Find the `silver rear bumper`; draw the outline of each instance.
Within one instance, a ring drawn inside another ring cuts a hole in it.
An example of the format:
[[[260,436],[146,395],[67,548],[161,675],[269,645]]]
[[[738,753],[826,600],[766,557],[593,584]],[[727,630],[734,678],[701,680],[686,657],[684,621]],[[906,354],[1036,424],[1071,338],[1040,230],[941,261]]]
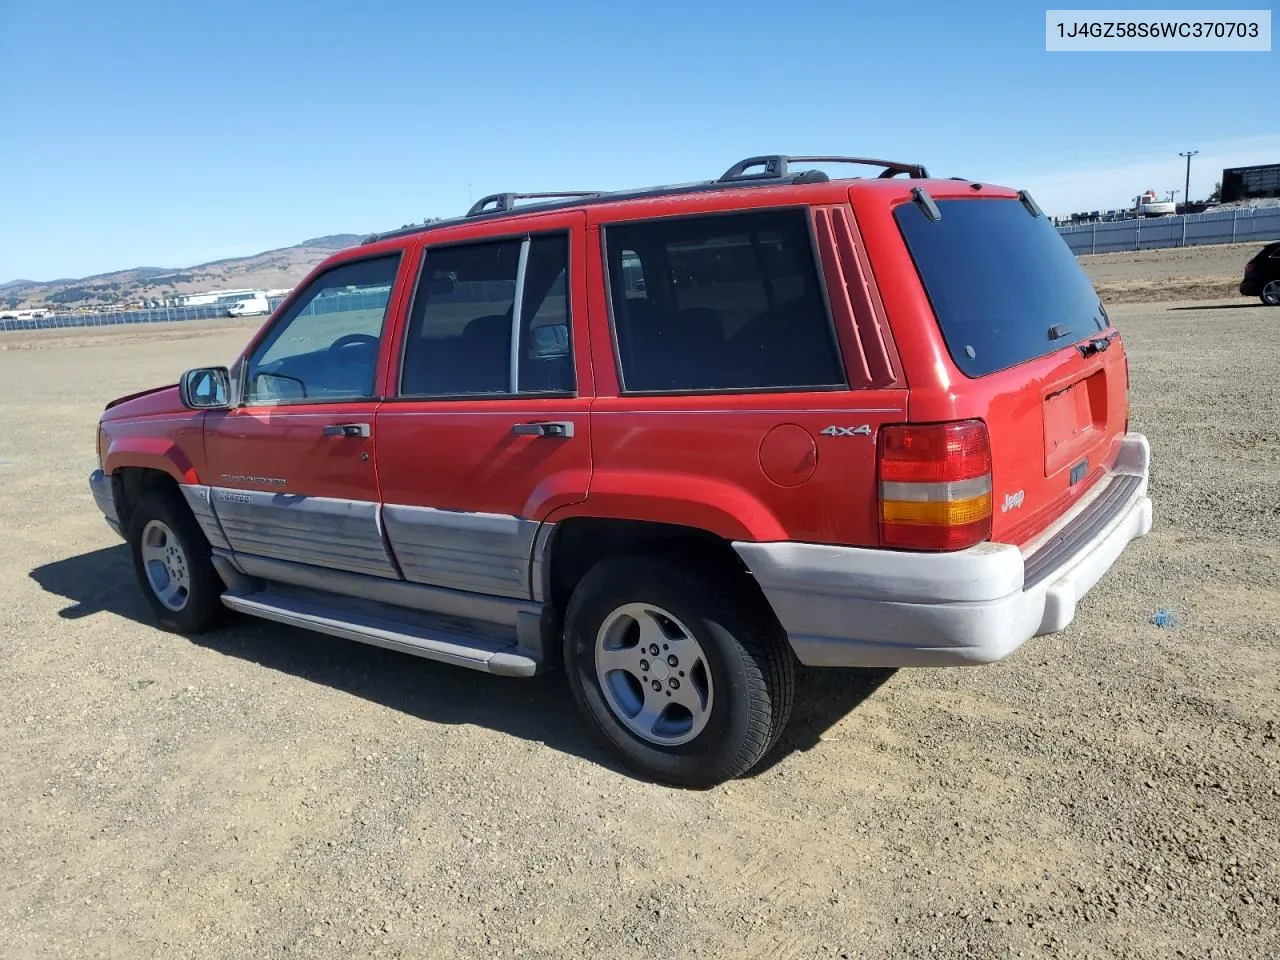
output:
[[[1147,495],[1150,453],[1145,436],[1128,434],[1112,474],[1025,553],[1014,545],[989,543],[950,553],[918,553],[795,543],[734,543],[735,548],[755,577],[788,635],[797,659],[809,666],[906,667],[986,663],[1002,659],[1031,637],[1062,631],[1075,617],[1077,602],[1106,574],[1132,539],[1146,535],[1152,524],[1152,502]]]

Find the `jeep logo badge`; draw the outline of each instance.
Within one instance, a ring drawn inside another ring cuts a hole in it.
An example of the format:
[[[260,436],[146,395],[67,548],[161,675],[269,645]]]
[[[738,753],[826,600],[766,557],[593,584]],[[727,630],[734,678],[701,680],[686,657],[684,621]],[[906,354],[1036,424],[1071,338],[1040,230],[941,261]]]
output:
[[[1024,500],[1024,491],[1021,489],[1013,493],[1005,494],[1001,508],[1002,513],[1022,507]]]

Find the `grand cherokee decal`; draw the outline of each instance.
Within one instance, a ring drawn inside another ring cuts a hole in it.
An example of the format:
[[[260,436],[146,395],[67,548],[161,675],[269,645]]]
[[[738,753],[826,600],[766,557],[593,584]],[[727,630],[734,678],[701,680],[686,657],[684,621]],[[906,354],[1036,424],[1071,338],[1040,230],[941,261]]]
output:
[[[287,480],[283,478],[257,476],[237,475],[224,474],[220,477],[225,481],[233,483],[253,483],[275,485],[283,486],[287,484]]]

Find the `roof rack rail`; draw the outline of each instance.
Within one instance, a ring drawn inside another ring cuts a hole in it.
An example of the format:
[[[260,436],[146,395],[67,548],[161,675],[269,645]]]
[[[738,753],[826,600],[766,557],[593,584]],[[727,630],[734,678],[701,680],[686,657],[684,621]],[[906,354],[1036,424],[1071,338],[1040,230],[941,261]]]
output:
[[[928,173],[922,165],[868,158],[836,156],[809,156],[763,155],[745,159],[734,165],[720,177],[717,182],[750,181],[766,179],[780,179],[789,175],[790,165],[794,163],[843,163],[883,167],[877,178],[889,178],[905,172],[910,178],[923,179],[928,178]],[[746,173],[754,167],[764,167],[763,171],[758,173]]]
[[[507,212],[514,209],[516,201],[529,199],[582,198],[600,196],[600,191],[569,191],[565,192],[521,193],[499,193],[486,196],[477,201],[467,212],[466,217],[472,217],[487,213]]]

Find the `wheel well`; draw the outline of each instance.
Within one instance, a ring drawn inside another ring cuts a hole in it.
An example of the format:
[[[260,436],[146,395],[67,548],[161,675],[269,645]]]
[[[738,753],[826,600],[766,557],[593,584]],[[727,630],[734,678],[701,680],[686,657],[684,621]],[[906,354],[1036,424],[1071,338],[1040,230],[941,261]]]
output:
[[[133,510],[144,495],[157,490],[169,490],[175,494],[179,494],[178,483],[174,478],[163,471],[151,468],[135,467],[121,467],[112,474],[114,496],[118,515],[122,528],[127,529]]]
[[[574,518],[558,523],[546,550],[546,566],[543,572],[544,597],[550,601],[558,615],[562,615],[576,586],[593,567],[608,557],[636,553],[666,553],[684,559],[696,558],[721,573],[747,583],[759,591],[747,567],[728,541],[719,536],[698,528],[639,521],[586,518]]]

